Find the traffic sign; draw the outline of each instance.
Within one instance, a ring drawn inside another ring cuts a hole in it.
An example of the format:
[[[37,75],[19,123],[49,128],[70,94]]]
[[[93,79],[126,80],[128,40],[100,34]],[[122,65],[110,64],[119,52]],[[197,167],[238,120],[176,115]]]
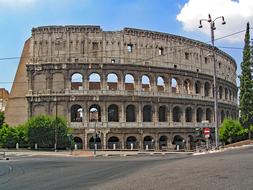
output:
[[[210,128],[204,128],[204,135],[210,135]]]

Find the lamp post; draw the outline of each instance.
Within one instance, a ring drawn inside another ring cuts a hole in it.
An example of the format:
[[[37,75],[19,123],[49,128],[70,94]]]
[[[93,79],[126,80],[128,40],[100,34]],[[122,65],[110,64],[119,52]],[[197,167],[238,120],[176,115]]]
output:
[[[215,21],[219,19],[222,19],[222,25],[226,24],[226,23],[223,16],[216,17],[215,19],[212,19],[211,15],[209,13],[208,18],[209,19],[200,19],[200,23],[199,28],[202,28],[202,22],[205,21],[210,23],[211,39],[212,46],[212,50],[213,56],[212,54],[213,60],[213,74],[214,92],[214,118],[215,136],[215,141],[216,147],[217,149],[219,145],[218,126],[218,109],[217,92],[216,74],[216,65],[215,54],[214,37],[214,30],[216,29],[215,25]]]
[[[98,110],[95,108],[91,108],[90,113],[90,117],[91,121],[94,121],[94,132],[93,136],[94,144],[94,156],[96,156],[96,136],[97,138],[96,124],[98,116]]]

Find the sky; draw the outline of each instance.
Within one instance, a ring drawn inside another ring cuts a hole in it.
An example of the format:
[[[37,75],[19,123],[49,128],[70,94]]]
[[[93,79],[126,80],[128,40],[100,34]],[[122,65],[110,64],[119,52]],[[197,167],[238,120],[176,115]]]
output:
[[[210,27],[207,22],[203,22],[203,29],[198,28],[200,19],[207,19],[210,13],[213,19],[220,16],[224,16],[227,25],[221,25],[221,19],[216,19],[215,39],[223,38],[219,40],[215,40],[215,45],[230,55],[236,60],[238,67],[238,74],[240,74],[240,65],[242,58],[242,49],[244,45],[244,38],[246,23],[253,20],[253,0],[0,0],[0,88],[11,89],[12,84],[19,61],[19,59],[2,59],[5,58],[20,57],[25,40],[29,38],[33,27],[49,25],[100,25],[102,29],[108,31],[121,30],[125,27],[129,27],[159,31],[191,38],[200,41],[210,43]]]

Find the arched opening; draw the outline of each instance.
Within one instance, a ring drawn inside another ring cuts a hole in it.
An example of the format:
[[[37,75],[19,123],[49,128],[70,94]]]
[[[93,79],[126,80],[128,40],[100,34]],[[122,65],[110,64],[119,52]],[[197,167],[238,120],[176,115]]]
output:
[[[212,123],[212,112],[210,108],[207,108],[206,111],[206,120],[210,122],[208,123]]]
[[[83,88],[83,84],[82,86],[83,80],[83,76],[79,73],[74,73],[71,77],[71,90],[82,90]]]
[[[196,120],[198,120],[196,121],[201,123],[203,118],[202,119],[203,115],[203,110],[200,108],[197,109],[197,113],[196,117],[197,116]]]
[[[179,93],[179,80],[178,79],[173,77],[171,80],[171,86],[172,90],[171,88],[172,92],[173,93]]]
[[[108,122],[118,122],[119,121],[118,114],[119,116],[118,111],[118,106],[114,104],[113,104],[109,106],[108,109]]]
[[[136,137],[132,136],[128,136],[130,137],[127,137],[126,142],[126,148],[129,149],[137,149],[138,147],[138,143]]]
[[[158,75],[157,82],[157,91],[159,92],[163,92],[165,88],[164,89],[165,85],[163,77],[159,76]]]
[[[76,104],[72,106],[71,109],[71,122],[82,122],[83,114],[83,108],[79,105]]]
[[[89,141],[89,149],[95,149],[93,148],[100,149],[102,148],[101,140],[99,136],[96,136],[95,141],[94,143],[94,137],[91,137]]]
[[[101,88],[101,78],[99,74],[95,73],[91,73],[89,76],[89,90],[100,90]]]
[[[164,150],[162,149],[167,149],[167,143],[168,139],[167,136],[164,135],[160,137],[159,140],[159,149]]]
[[[195,84],[195,94],[200,94],[201,92],[201,85],[200,81],[196,81]]]
[[[90,115],[89,113],[89,121],[92,122],[96,122],[94,121],[101,122],[101,110],[99,105],[95,104],[94,104],[90,106],[89,111]],[[93,117],[95,112],[96,116],[97,117]]]
[[[188,79],[187,78],[184,82],[184,90],[186,94],[191,94],[191,81]]]
[[[142,86],[142,90],[146,92],[150,91],[150,80],[148,76],[144,75],[143,74],[141,81]]]
[[[228,90],[229,89],[225,88],[225,100],[229,99],[228,98]]]
[[[209,96],[210,94],[210,83],[209,82],[205,82],[205,87],[204,85],[205,91],[205,96]]]
[[[125,90],[129,91],[133,91],[134,89],[134,79],[133,75],[129,74],[126,74],[125,77]]]
[[[184,149],[185,147],[185,142],[184,137],[183,139],[180,135],[176,135],[173,140],[172,144],[176,146],[175,147],[176,150],[180,149]]]
[[[147,105],[143,107],[143,122],[152,122],[152,107],[149,105]]]
[[[119,77],[115,74],[113,73],[109,73],[111,74],[108,74],[107,79],[107,86],[108,90],[117,90],[118,78]]]
[[[181,117],[182,113],[181,109],[177,106],[173,108],[173,122],[181,122]]]
[[[225,118],[225,115],[224,110],[221,110],[221,124]]]
[[[192,108],[191,107],[187,107],[185,111],[185,118],[186,122],[192,122]]]
[[[160,106],[159,109],[159,115],[158,113],[159,117],[159,122],[166,122],[167,118],[166,120],[166,106]]]
[[[228,110],[226,113],[226,118],[230,118],[230,114]]]
[[[145,136],[143,140],[143,149],[154,149],[155,145],[155,141],[154,141],[153,137],[149,136]]]
[[[82,149],[83,147],[83,143],[81,138],[79,137],[74,137],[73,142],[74,140],[74,142],[77,146],[78,149]]]
[[[232,93],[230,89],[229,91],[229,99],[231,102],[232,98]]]
[[[108,149],[119,149],[120,147],[120,142],[118,137],[112,136],[114,137],[110,137],[108,140],[107,145]]]
[[[222,99],[223,97],[223,87],[221,86],[219,86],[219,99]]]
[[[136,121],[135,106],[133,105],[128,105],[126,108],[126,122],[135,122]]]

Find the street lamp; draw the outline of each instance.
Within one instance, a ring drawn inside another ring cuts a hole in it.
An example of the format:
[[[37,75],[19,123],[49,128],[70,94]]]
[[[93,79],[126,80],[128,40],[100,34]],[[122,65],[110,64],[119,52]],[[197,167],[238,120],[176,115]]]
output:
[[[94,156],[96,156],[96,139],[97,135],[96,128],[96,124],[98,117],[98,110],[95,108],[91,108],[90,111],[90,120],[93,121],[94,121],[94,132],[93,136],[94,144]]]
[[[222,25],[226,24],[226,23],[223,16],[216,17],[213,21],[210,14],[208,15],[208,19],[201,19],[200,22],[199,28],[202,28],[202,22],[205,21],[210,23],[211,39],[212,46],[212,50],[213,56],[212,54],[213,60],[213,74],[214,92],[214,117],[215,137],[216,149],[219,145],[218,126],[218,108],[217,93],[216,76],[216,65],[215,54],[214,37],[214,30],[216,29],[215,25],[215,21],[219,19],[222,19]]]

